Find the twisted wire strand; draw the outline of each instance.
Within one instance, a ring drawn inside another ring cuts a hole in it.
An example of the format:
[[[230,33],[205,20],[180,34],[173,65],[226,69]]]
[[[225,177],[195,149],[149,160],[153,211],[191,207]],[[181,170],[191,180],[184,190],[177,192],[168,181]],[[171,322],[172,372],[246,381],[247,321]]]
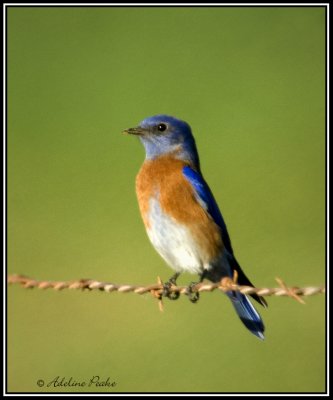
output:
[[[118,284],[103,282],[91,279],[82,279],[70,281],[59,281],[37,280],[23,275],[15,274],[10,274],[7,279],[7,284],[19,284],[25,288],[32,288],[47,289],[51,288],[58,291],[66,289],[79,289],[98,290],[108,292],[114,292],[127,293],[132,292],[138,294],[150,293],[160,301],[160,309],[163,310],[162,297],[164,288],[163,283],[159,277],[156,284],[146,285],[147,286],[140,285]],[[255,294],[262,296],[287,296],[293,298],[301,303],[305,303],[301,296],[310,296],[318,294],[325,293],[325,286],[293,287],[289,287],[279,278],[275,278],[280,287],[266,288],[258,288],[247,286],[237,284],[237,274],[235,273],[233,279],[227,278],[223,278],[219,283],[199,283],[191,288],[191,292],[211,292],[215,290],[220,290],[224,292],[229,291],[238,291],[246,295]],[[172,285],[168,290],[171,292],[182,294],[188,294],[188,287]]]

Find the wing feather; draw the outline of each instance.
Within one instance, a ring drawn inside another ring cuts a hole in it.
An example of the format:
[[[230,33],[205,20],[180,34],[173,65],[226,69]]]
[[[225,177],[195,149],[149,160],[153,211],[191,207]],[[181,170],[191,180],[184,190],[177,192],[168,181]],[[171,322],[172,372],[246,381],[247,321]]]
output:
[[[229,253],[233,254],[230,238],[228,233],[227,228],[221,213],[212,193],[208,185],[205,181],[201,174],[193,169],[189,166],[185,166],[183,169],[183,174],[188,181],[192,186],[194,188],[197,199],[217,225],[221,228],[222,238],[225,248],[229,251]]]

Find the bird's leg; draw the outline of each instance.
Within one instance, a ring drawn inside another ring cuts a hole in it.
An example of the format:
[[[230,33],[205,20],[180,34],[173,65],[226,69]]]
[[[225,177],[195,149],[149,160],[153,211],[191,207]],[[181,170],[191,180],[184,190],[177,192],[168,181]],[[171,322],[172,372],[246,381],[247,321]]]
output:
[[[193,290],[195,286],[202,282],[205,277],[207,273],[207,272],[206,268],[200,275],[199,273],[199,278],[200,278],[198,282],[191,282],[188,286],[186,292],[186,294],[191,302],[194,303],[195,303],[199,300],[200,296],[199,292]]]
[[[179,298],[180,293],[178,292],[169,291],[172,285],[176,285],[176,281],[180,274],[181,273],[177,272],[165,283],[164,282],[163,287],[162,296],[167,297],[171,300],[175,300]]]

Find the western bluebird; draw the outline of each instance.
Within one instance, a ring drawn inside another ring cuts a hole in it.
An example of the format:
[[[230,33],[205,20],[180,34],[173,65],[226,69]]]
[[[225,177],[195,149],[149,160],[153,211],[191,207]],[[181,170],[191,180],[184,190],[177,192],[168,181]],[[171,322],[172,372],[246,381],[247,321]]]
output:
[[[238,282],[242,285],[253,286],[242,270],[235,257],[224,220],[212,193],[201,172],[199,158],[194,138],[189,125],[185,122],[166,115],[157,115],[143,120],[137,127],[126,129],[124,133],[138,135],[146,151],[146,158],[136,178],[136,191],[142,218],[150,240],[157,251],[161,256],[177,273],[165,284],[165,290],[175,283],[180,273],[185,272],[200,274],[200,283],[205,277],[213,282],[218,282],[224,277],[232,278],[235,270],[238,274]],[[249,300],[244,294],[236,291],[226,292],[242,322],[257,337],[264,339],[264,327],[262,319]],[[256,294],[250,295],[262,305],[267,306],[266,301]],[[193,293],[192,301],[197,301],[198,293]],[[191,284],[188,291],[190,296],[191,290]],[[172,297],[170,292],[165,294]]]

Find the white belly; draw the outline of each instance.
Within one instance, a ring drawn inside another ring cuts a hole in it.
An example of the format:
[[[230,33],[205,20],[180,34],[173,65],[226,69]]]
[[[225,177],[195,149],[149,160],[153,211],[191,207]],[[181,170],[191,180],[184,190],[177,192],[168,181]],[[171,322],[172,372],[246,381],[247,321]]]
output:
[[[178,272],[201,273],[204,268],[209,268],[202,261],[203,258],[199,247],[195,242],[188,228],[184,225],[179,224],[172,218],[164,214],[161,209],[159,203],[156,199],[152,198],[149,203],[148,219],[149,223],[149,227],[147,230],[148,235],[155,248],[161,256],[172,268]]]

